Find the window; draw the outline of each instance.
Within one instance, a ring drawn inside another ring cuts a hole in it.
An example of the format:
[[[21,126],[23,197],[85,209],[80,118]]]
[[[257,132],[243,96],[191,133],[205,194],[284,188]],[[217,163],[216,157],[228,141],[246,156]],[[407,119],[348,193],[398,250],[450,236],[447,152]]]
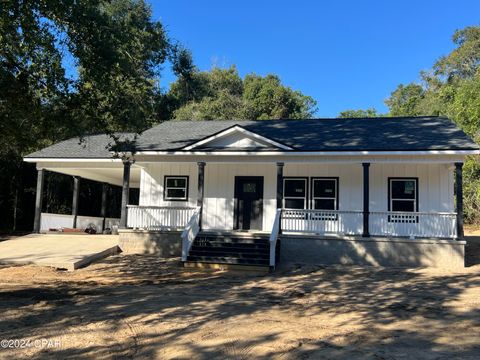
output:
[[[164,200],[181,201],[188,201],[188,180],[189,180],[188,176],[165,176],[164,187]]]
[[[307,189],[307,178],[284,178],[284,191],[283,195],[284,199],[284,208],[295,209],[306,209]]]
[[[312,192],[311,199],[311,208],[317,210],[322,210],[326,211],[331,210],[338,210],[338,178],[312,178],[311,181]],[[315,213],[311,215],[313,220],[338,220],[338,216],[336,213],[330,214],[315,214]]]
[[[338,210],[338,178],[312,178],[312,209],[323,210]]]
[[[398,212],[414,212],[418,211],[418,178],[389,178],[389,211]],[[415,222],[418,220],[413,216],[392,215],[388,217],[390,222]]]

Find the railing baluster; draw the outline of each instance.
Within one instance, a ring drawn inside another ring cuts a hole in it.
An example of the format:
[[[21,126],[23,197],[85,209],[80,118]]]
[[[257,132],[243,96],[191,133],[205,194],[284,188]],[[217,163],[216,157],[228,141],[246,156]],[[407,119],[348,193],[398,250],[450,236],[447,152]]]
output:
[[[455,234],[455,225],[456,213],[451,213],[401,212],[387,212],[389,211],[377,212],[370,212],[370,234],[378,236],[423,237],[454,238]],[[286,232],[312,233],[323,234],[337,234],[360,235],[362,230],[361,224],[363,215],[361,211],[339,211],[288,209],[284,209],[282,217],[282,229]]]

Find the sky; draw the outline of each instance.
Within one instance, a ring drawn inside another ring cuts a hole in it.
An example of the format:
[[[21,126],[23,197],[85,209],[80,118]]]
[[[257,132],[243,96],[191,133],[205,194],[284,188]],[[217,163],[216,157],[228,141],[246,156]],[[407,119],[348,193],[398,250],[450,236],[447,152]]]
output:
[[[154,19],[162,22],[170,36],[191,50],[196,64],[200,70],[208,70],[215,66],[228,67],[235,64],[241,76],[252,72],[261,75],[273,73],[279,76],[284,84],[313,97],[318,103],[317,117],[336,117],[339,112],[347,109],[374,108],[381,112],[388,111],[383,102],[399,84],[419,80],[419,71],[430,69],[436,59],[454,49],[451,37],[455,30],[480,23],[480,0],[430,0],[364,1],[342,0],[294,1],[246,0],[236,1],[150,0]],[[175,79],[166,67],[161,86],[166,88]]]

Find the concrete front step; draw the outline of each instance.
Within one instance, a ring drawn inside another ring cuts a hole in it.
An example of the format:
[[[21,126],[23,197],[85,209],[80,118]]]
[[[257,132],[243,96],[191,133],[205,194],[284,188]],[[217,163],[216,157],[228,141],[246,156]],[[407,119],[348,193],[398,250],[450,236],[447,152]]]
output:
[[[183,263],[185,268],[213,269],[222,270],[245,271],[249,272],[266,273],[270,272],[270,267],[262,265],[255,265],[233,264],[221,263],[207,262],[187,261]]]
[[[187,261],[202,262],[215,263],[232,264],[245,265],[262,265],[269,266],[269,259],[255,258],[243,258],[227,256],[210,256],[192,255],[188,255]]]
[[[264,260],[269,261],[269,253],[247,253],[235,252],[223,251],[211,252],[207,250],[192,250],[189,252],[189,256],[215,257],[221,257],[241,259],[260,259]]]

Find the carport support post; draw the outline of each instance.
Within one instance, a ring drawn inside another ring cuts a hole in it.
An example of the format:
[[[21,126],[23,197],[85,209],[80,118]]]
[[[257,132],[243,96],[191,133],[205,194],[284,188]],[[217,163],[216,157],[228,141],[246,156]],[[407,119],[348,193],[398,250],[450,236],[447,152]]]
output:
[[[108,184],[103,182],[102,187],[101,207],[101,217],[103,218],[102,223],[102,234],[105,229],[106,221],[106,208],[107,200],[108,188]]]
[[[120,228],[127,228],[127,206],[129,202],[129,192],[130,174],[130,170],[132,162],[129,160],[123,160],[124,167],[123,176],[122,192],[121,205],[121,209]]]
[[[36,200],[35,205],[35,210],[34,225],[33,229],[34,233],[40,233],[41,223],[41,219],[42,203],[43,197],[44,175],[44,169],[38,169],[37,174]]]
[[[73,177],[74,181],[73,193],[72,206],[72,214],[74,218],[73,219],[73,228],[77,228],[78,207],[79,200],[80,184],[80,177],[76,176]]]
[[[369,229],[369,171],[370,163],[362,163],[363,169],[363,233],[363,237],[368,237],[370,236]]]
[[[456,206],[457,238],[459,240],[463,240],[464,236],[463,219],[463,163],[455,163],[455,170],[456,202]]]
[[[201,231],[202,227],[203,205],[204,199],[204,185],[205,171],[205,167],[206,163],[204,162],[199,162],[197,163],[198,167],[198,188],[197,205],[199,208],[199,228]]]

